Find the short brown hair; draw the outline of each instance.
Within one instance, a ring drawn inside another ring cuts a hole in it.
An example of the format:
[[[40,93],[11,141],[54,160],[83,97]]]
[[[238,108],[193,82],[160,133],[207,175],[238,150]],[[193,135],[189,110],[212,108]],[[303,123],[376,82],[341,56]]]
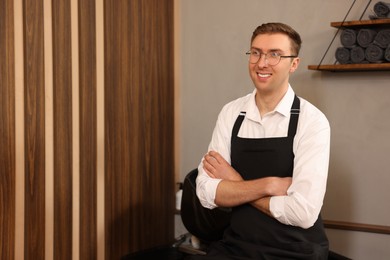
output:
[[[255,38],[259,35],[264,34],[272,34],[279,33],[284,34],[288,36],[291,42],[291,50],[293,53],[293,55],[299,55],[299,52],[301,47],[302,41],[300,35],[291,27],[285,24],[281,23],[266,23],[261,25],[256,28],[252,35],[251,42],[252,43]]]

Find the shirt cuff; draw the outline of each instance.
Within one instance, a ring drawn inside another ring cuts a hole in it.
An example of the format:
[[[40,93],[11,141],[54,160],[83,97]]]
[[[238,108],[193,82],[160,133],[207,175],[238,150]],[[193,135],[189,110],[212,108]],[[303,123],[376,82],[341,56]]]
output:
[[[215,179],[211,178],[205,183],[204,188],[204,190],[200,191],[199,192],[198,196],[200,200],[202,205],[207,208],[212,209],[217,207],[217,205],[215,203],[215,199],[217,187],[222,179]]]
[[[284,224],[289,225],[289,222],[288,224],[285,216],[284,203],[284,201],[286,196],[272,196],[270,199],[270,209],[269,209],[273,217],[280,222]]]

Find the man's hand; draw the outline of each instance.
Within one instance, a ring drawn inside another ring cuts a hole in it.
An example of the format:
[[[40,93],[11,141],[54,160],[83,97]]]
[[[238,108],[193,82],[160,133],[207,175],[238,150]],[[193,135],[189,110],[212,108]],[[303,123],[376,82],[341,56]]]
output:
[[[215,178],[232,181],[242,181],[243,179],[239,173],[217,152],[213,151],[208,152],[204,157],[203,164],[203,168],[208,175],[213,178]]]
[[[270,196],[282,196],[287,195],[287,191],[290,186],[292,182],[292,178],[290,177],[267,177],[263,179],[269,179],[269,189],[268,191]]]

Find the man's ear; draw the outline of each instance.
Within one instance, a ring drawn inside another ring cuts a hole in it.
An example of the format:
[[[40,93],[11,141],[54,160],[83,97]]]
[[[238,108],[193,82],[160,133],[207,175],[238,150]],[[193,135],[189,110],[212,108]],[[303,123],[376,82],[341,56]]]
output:
[[[290,73],[296,72],[295,71],[298,67],[300,62],[300,58],[298,57],[296,58],[294,58],[291,65],[290,69]]]

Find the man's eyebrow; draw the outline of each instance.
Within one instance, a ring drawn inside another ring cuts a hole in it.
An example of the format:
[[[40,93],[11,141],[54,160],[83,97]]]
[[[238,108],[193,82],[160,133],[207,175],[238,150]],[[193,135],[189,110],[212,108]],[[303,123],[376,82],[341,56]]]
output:
[[[283,54],[283,50],[279,49],[270,49],[269,52],[282,52]],[[252,46],[251,48],[252,50],[256,50],[262,52],[262,49],[255,47]]]

